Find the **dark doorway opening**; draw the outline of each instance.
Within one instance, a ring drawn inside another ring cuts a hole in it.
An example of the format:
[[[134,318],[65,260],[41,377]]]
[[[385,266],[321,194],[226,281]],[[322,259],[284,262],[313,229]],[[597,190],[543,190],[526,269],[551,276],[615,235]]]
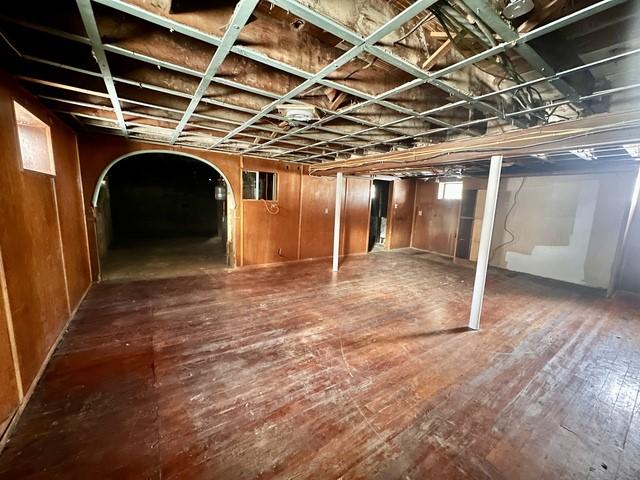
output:
[[[101,259],[101,279],[106,280],[123,280],[172,277],[197,274],[227,267],[227,246],[226,186],[224,179],[213,167],[192,158],[173,154],[144,153],[123,159],[111,168],[102,184],[97,207],[97,227],[98,247]]]
[[[389,190],[390,182],[382,180],[374,180],[372,185],[371,194],[371,207],[370,222],[368,252],[376,249],[384,249],[387,235],[388,204],[389,202]]]
[[[471,258],[473,237],[474,233],[474,225],[476,225],[476,210],[477,190],[463,190],[462,199],[458,229],[457,242],[455,253],[456,258],[476,260]]]

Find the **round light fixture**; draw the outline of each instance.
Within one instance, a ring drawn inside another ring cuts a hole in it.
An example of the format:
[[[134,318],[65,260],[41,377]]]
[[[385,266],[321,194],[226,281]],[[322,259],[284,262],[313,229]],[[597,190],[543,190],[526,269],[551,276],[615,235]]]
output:
[[[535,5],[532,0],[510,0],[508,4],[504,7],[503,12],[504,16],[508,19],[514,19],[525,15],[530,12],[534,9]]]

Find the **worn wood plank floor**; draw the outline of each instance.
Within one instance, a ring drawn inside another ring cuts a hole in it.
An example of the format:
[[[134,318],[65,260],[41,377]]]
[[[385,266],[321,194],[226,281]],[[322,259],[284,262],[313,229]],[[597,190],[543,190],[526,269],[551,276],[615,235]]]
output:
[[[52,360],[0,461],[0,479],[38,478],[286,479],[630,479],[640,479],[640,305],[634,297],[606,300],[587,290],[524,276],[494,272],[489,276],[482,332],[465,331],[473,272],[412,252],[387,252],[348,258],[337,277],[331,274],[328,261],[294,264],[205,276],[94,286]]]

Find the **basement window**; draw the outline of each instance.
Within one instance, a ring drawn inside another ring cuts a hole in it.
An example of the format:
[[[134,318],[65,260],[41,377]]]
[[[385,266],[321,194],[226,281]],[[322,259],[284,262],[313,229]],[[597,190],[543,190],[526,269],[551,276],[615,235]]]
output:
[[[445,200],[458,200],[462,199],[463,187],[463,182],[440,182],[438,189],[438,199]]]
[[[55,175],[55,169],[52,150],[50,127],[15,101],[13,104],[19,144],[19,149],[21,165],[23,169],[51,175]]]
[[[276,199],[277,185],[277,174],[272,172],[247,171],[243,171],[243,199],[250,200],[260,200],[275,201]]]

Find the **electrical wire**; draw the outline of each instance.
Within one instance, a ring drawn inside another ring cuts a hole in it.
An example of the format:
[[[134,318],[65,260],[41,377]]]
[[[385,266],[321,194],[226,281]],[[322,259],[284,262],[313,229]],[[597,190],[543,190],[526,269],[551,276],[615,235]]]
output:
[[[373,57],[371,61],[366,64],[365,66],[361,67],[355,69],[342,79],[342,81],[348,80],[350,78],[355,74],[368,69],[372,67],[376,61],[378,57]]]
[[[400,38],[392,42],[392,47],[393,46],[401,42],[407,38],[426,22],[434,18],[432,14],[426,16],[421,20],[412,28],[404,35]]]
[[[514,243],[516,239],[515,233],[510,230],[508,226],[508,222],[511,214],[515,209],[518,203],[518,199],[521,192],[526,182],[527,177],[522,177],[522,181],[515,193],[513,202],[506,215],[504,221],[503,229],[511,236],[511,239],[495,247],[492,252],[489,258],[490,263],[498,250]]]
[[[265,208],[268,213],[272,215],[276,215],[280,213],[280,208],[278,204],[276,203],[271,203],[265,200],[262,200],[264,203]]]
[[[487,27],[475,14],[476,26],[470,24],[464,20],[465,12],[458,11],[454,5],[440,6],[436,4],[429,9],[441,25],[449,40],[458,52],[465,57],[460,39],[468,34],[484,45],[490,47],[496,43]],[[476,63],[474,66],[486,74],[498,79],[498,89],[503,81],[508,80],[516,84],[526,83],[524,78],[518,73],[508,55],[502,53],[497,56],[497,61],[491,63],[500,67],[507,75],[501,76],[487,70]],[[530,86],[515,89],[510,92],[509,96],[517,103],[528,108],[536,107],[544,103],[541,93],[534,87]],[[530,123],[548,123],[551,115],[544,111],[540,114],[531,111],[526,116],[530,118]],[[474,54],[478,53],[478,49],[474,49],[470,41],[464,45]],[[463,31],[465,35],[460,36]]]

